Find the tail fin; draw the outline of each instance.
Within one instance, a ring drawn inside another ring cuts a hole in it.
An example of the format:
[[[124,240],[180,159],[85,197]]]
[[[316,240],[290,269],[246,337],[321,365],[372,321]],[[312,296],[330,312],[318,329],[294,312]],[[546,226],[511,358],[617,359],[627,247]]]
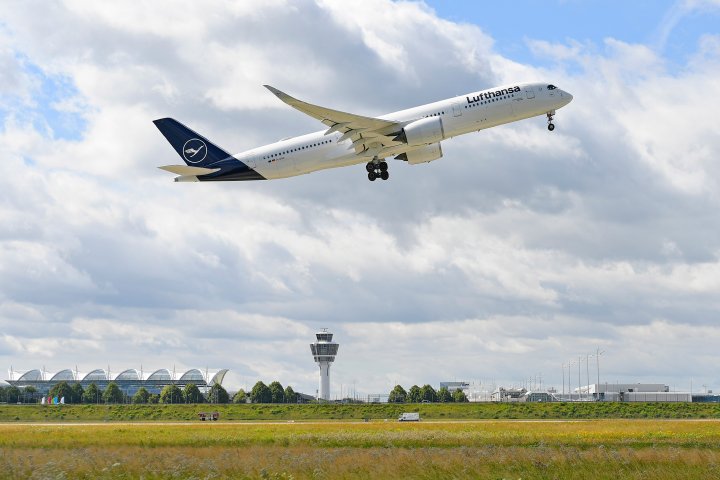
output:
[[[215,145],[204,137],[177,121],[171,118],[162,118],[153,122],[175,150],[182,158],[188,166],[202,167],[206,167],[231,157],[229,153]]]

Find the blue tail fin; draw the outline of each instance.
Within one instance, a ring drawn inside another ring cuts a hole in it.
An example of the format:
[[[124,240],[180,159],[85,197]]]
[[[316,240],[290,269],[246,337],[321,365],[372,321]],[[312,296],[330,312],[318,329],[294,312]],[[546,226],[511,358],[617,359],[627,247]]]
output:
[[[185,162],[188,166],[207,167],[231,157],[229,153],[215,145],[204,137],[177,121],[171,118],[162,118],[153,122],[168,141]]]

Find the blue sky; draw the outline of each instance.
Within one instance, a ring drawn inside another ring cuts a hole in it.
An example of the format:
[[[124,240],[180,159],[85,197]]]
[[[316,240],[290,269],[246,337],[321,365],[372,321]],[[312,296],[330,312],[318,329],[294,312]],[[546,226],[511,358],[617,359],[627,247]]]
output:
[[[47,137],[66,140],[78,140],[82,137],[86,124],[82,110],[85,105],[75,103],[82,100],[72,78],[64,74],[52,73],[35,64],[24,54],[16,52],[13,61],[19,68],[17,72],[12,72],[24,77],[27,84],[27,90],[22,92],[5,93],[0,100],[0,119],[4,125],[8,115],[31,122],[38,132]]]
[[[165,0],[145,3],[36,1],[0,2],[0,140],[4,154],[0,178],[0,363],[17,369],[110,368],[230,368],[229,388],[278,379],[303,392],[314,392],[318,376],[307,346],[318,328],[329,327],[342,347],[333,371],[334,388],[356,382],[362,393],[388,392],[396,381],[406,386],[455,379],[511,384],[542,373],[545,384],[561,385],[561,364],[601,347],[606,380],[666,382],[677,390],[704,383],[718,387],[720,259],[720,142],[716,127],[720,84],[720,0],[686,0],[682,2],[515,2],[496,6],[482,2],[430,2],[441,19],[420,3],[381,0],[305,0],[206,4]],[[361,114],[378,115],[497,84],[548,77],[576,98],[555,116],[556,130],[550,135],[544,118],[529,119],[443,142],[443,159],[417,167],[391,161],[391,182],[368,183],[362,166],[328,170],[285,180],[229,184],[179,184],[157,167],[179,161],[151,120],[171,115],[234,153],[321,128],[317,122],[284,105],[261,86],[268,83],[307,101]]]
[[[428,0],[427,4],[433,8],[439,16],[453,21],[471,23],[477,25],[494,38],[497,51],[520,62],[536,61],[524,40],[531,39],[563,44],[571,41],[580,42],[590,42],[602,49],[604,39],[609,37],[629,43],[646,45],[655,49],[670,61],[680,65],[696,50],[700,35],[720,32],[720,15],[717,9],[702,9],[690,11],[681,8],[682,2],[667,0],[638,0],[628,1],[606,0],[519,0],[503,3]]]

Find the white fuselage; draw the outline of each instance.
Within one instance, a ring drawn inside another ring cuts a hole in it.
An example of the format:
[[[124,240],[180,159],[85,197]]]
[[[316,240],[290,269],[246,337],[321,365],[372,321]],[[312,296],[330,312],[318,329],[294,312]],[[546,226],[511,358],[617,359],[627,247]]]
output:
[[[444,128],[444,139],[548,113],[567,105],[572,99],[572,95],[558,88],[551,91],[546,83],[520,83],[476,92],[388,114],[378,118],[399,122],[407,122],[431,116],[441,116]],[[367,162],[369,158],[356,154],[350,139],[338,142],[342,134],[337,132],[326,135],[326,129],[316,132],[284,140],[247,151],[234,156],[268,179],[290,177],[324,169],[340,167]],[[398,145],[397,151],[385,152],[387,157],[408,151],[408,145]],[[507,94],[496,94],[506,90]]]

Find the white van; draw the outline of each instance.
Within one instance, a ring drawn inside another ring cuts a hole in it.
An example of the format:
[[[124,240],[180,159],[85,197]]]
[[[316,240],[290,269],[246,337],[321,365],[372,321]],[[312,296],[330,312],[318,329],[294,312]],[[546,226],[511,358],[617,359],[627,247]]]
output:
[[[398,421],[402,422],[405,421],[420,421],[420,417],[419,413],[402,413],[400,417],[399,416]]]

